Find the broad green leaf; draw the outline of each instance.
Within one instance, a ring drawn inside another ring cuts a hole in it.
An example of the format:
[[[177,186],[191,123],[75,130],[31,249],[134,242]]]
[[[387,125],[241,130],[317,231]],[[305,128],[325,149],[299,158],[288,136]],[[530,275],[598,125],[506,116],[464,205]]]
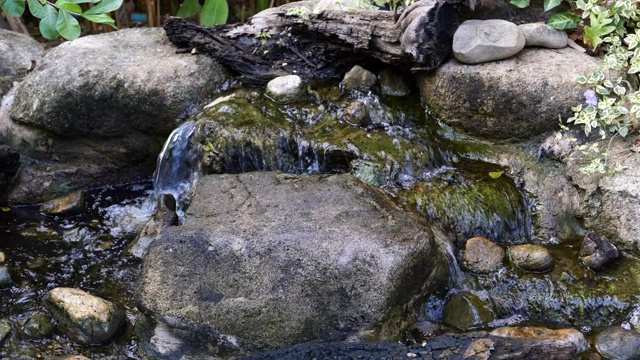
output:
[[[568,13],[561,13],[553,15],[549,20],[547,24],[552,27],[559,30],[572,29],[576,28],[582,19],[578,16]]]
[[[4,12],[11,16],[21,17],[24,12],[25,8],[25,4],[24,0],[3,0],[5,1],[0,0],[1,7]]]
[[[82,8],[78,5],[74,3],[70,2],[66,0],[58,0],[55,4],[56,7],[61,10],[66,10],[73,13],[80,14],[82,13]]]
[[[46,5],[44,5],[37,0],[28,0],[28,4],[29,10],[33,16],[34,16],[39,19],[43,19],[46,15],[47,14]]]
[[[618,131],[619,133],[622,137],[626,137],[628,133],[628,128],[626,127],[621,127]]]
[[[204,26],[210,26],[218,24],[222,24],[226,23],[228,15],[228,5],[227,0],[205,0],[200,16],[200,24]]]
[[[511,0],[510,3],[511,4],[519,8],[525,8],[529,6],[530,4],[530,0]]]
[[[9,212],[10,210],[10,208],[8,207],[3,207],[0,209],[4,212]]]
[[[105,14],[82,14],[82,17],[92,22],[97,23],[105,24],[109,25],[115,29],[117,29],[114,24],[115,20],[110,17],[109,15]]]
[[[503,175],[503,171],[500,171],[496,172],[489,172],[489,176],[493,179],[497,179],[501,177]]]
[[[116,10],[120,8],[122,4],[123,0],[103,0],[95,6],[86,11],[85,14],[103,14],[111,12]]]
[[[65,10],[61,10],[58,16],[56,24],[56,29],[62,37],[68,40],[76,39],[80,35],[81,31],[80,26],[78,22],[71,13]]]
[[[198,0],[185,0],[185,2],[181,4],[176,16],[184,18],[188,18],[193,16],[197,14],[200,10],[201,6]]]
[[[556,7],[561,4],[563,0],[544,0],[544,11],[548,11]]]
[[[576,80],[579,84],[584,84],[582,85],[586,84],[587,80],[585,76],[579,76]]]
[[[54,6],[49,4],[45,8],[46,14],[41,20],[39,24],[39,28],[42,35],[46,38],[50,40],[56,39],[60,35],[56,29],[56,25],[58,17],[58,11]]]

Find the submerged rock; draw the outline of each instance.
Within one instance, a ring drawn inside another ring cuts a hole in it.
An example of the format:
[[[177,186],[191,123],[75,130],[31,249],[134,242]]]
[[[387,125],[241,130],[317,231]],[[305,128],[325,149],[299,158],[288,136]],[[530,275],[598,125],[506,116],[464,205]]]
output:
[[[2,345],[2,344],[7,337],[11,334],[12,330],[11,324],[7,320],[1,319],[0,322],[0,345]]]
[[[526,271],[543,272],[551,270],[553,267],[554,262],[552,256],[546,248],[540,245],[534,244],[526,244],[514,246],[509,248],[509,253],[510,257],[516,266]]]
[[[265,94],[271,99],[279,103],[285,104],[301,100],[306,93],[306,89],[305,85],[300,77],[296,75],[288,75],[275,78],[267,83]]]
[[[82,212],[86,211],[86,204],[83,191],[77,191],[66,195],[66,196],[49,201],[41,205],[40,212],[50,215],[54,215],[65,216],[81,214]]]
[[[462,265],[468,270],[475,273],[486,274],[497,270],[501,268],[505,253],[503,249],[499,246],[487,239],[482,237],[474,237],[466,241]]]
[[[568,37],[565,32],[557,30],[546,24],[532,23],[528,24],[524,24],[517,26],[524,36],[525,40],[525,46],[537,46],[555,49],[558,49],[566,47],[568,42]]]
[[[45,201],[78,189],[123,182],[150,176],[155,166],[155,161],[166,136],[197,108],[194,104],[205,101],[216,92],[230,76],[210,57],[177,54],[161,28],[137,28],[79,38],[72,42],[66,42],[48,52],[38,67],[32,72],[5,98],[10,118],[0,112],[0,142],[15,148],[25,160],[19,172],[20,184],[14,184],[0,197],[10,203],[35,203]]]
[[[421,93],[428,107],[444,122],[472,135],[488,139],[520,139],[538,136],[544,132],[559,128],[558,117],[567,118],[573,114],[572,107],[583,102],[583,88],[575,82],[576,77],[590,73],[600,65],[597,59],[569,48],[565,49],[560,53],[554,50],[537,48],[526,48],[514,57],[506,60],[469,66],[450,60],[434,71],[420,74],[418,81]]]
[[[496,336],[514,338],[548,340],[558,343],[567,344],[575,349],[574,356],[583,352],[587,349],[587,342],[585,337],[580,331],[573,329],[557,329],[557,330],[541,327],[503,327],[492,330],[489,334]]]
[[[378,75],[378,79],[380,86],[380,90],[383,95],[400,96],[406,96],[410,93],[410,89],[402,75],[392,69],[388,68],[381,71]]]
[[[38,65],[45,54],[43,46],[31,37],[17,32],[0,29],[0,100],[13,87],[13,83],[19,81],[27,75],[32,68]]]
[[[346,73],[341,83],[344,89],[349,90],[361,90],[365,91],[373,88],[377,82],[377,78],[376,75],[356,64],[350,71]]]
[[[605,238],[599,236],[593,232],[588,232],[584,238],[579,255],[582,262],[588,267],[593,270],[600,270],[605,265],[618,257],[619,253],[617,248]]]
[[[495,19],[496,20],[468,20],[464,22],[459,26],[454,35],[452,49],[454,57],[460,62],[468,64],[475,64],[504,59],[514,55],[521,51],[525,45],[525,39],[523,35],[519,30],[517,25],[508,21]]]
[[[49,337],[53,332],[53,326],[50,317],[44,314],[34,314],[23,325],[20,330],[20,336],[23,338],[35,340]]]
[[[45,295],[44,299],[45,305],[57,322],[61,330],[74,342],[85,345],[101,343],[114,336],[124,323],[124,312],[116,307],[113,303],[80,290],[71,288],[55,288]]]
[[[472,329],[476,329],[486,325],[495,319],[495,314],[488,299],[483,299],[473,292],[463,291],[452,295],[447,301],[444,307],[444,323],[465,331]]]
[[[612,326],[607,328],[598,334],[595,339],[595,347],[605,358],[620,360],[635,360],[640,359],[640,333],[634,330],[626,330],[619,326]]]
[[[13,286],[13,281],[8,271],[8,268],[4,265],[0,265],[0,289],[1,289]]]
[[[167,228],[149,249],[137,291],[138,305],[159,323],[163,323],[173,338],[179,338],[182,343],[193,343],[194,333],[184,334],[185,324],[206,328],[217,341],[233,344],[242,348],[284,346],[319,338],[322,334],[343,337],[350,331],[365,331],[385,321],[388,333],[397,333],[396,324],[400,315],[415,312],[420,300],[442,288],[447,269],[430,226],[417,216],[402,211],[382,192],[347,175],[297,176],[273,173],[256,172],[237,175],[205,176],[199,180],[183,226]],[[173,356],[169,345],[164,353],[158,346],[152,351],[163,359]]]

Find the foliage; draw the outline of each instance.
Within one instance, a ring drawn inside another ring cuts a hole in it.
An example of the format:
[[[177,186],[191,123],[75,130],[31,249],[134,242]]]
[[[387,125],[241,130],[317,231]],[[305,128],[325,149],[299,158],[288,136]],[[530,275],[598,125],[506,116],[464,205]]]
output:
[[[306,9],[302,7],[293,7],[289,9],[288,9],[286,13],[287,16],[295,16],[300,18],[304,20],[310,20],[309,15]]]
[[[221,24],[225,24],[228,18],[229,8],[227,0],[205,0],[204,5],[201,6],[199,0],[186,0],[181,5],[177,13],[177,16],[185,18],[192,17],[200,13],[200,24],[204,26],[211,26]]]
[[[78,18],[81,17],[93,22],[105,24],[115,28],[113,19],[106,14],[116,10],[122,5],[123,0],[58,0],[54,3],[44,0],[27,0],[28,7],[31,14],[40,20],[39,27],[41,34],[46,38],[52,40],[60,36],[68,40],[72,40],[78,37],[81,31]],[[22,16],[25,10],[25,0],[0,0],[0,9],[11,16]],[[81,8],[81,3],[92,3],[96,5],[85,11]]]

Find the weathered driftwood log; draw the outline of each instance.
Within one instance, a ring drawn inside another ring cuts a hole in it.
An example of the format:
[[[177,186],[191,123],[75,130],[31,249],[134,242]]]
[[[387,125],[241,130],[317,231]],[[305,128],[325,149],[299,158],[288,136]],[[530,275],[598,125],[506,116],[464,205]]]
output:
[[[435,0],[421,0],[403,11],[398,18],[394,11],[372,10],[325,10],[317,14],[312,13],[316,2],[312,1],[301,1],[266,10],[251,18],[247,24],[225,25],[209,28],[203,28],[178,18],[168,18],[164,27],[169,39],[180,49],[211,55],[230,69],[237,72],[246,83],[262,84],[277,76],[295,74],[314,79],[333,78],[343,74],[347,68],[372,58],[391,65],[400,65],[415,69],[433,69],[442,63],[450,53],[452,36],[457,26],[457,19],[453,6],[446,2]],[[287,14],[293,7],[298,15]],[[303,19],[302,13],[308,15],[308,19]]]

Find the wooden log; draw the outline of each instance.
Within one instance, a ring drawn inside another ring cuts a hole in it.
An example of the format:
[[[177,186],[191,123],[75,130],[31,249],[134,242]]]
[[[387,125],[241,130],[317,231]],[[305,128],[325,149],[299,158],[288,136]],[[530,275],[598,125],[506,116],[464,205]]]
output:
[[[309,79],[334,78],[340,76],[350,67],[373,58],[387,64],[404,66],[413,69],[433,69],[442,63],[450,53],[452,36],[458,24],[453,6],[446,2],[435,0],[421,0],[403,11],[399,18],[394,11],[372,10],[346,11],[342,10],[325,10],[316,14],[312,11],[317,3],[313,1],[301,1],[266,10],[251,18],[247,24],[226,25],[204,28],[177,18],[168,18],[164,27],[169,38],[179,49],[207,54],[214,57],[225,66],[241,75],[243,82],[251,84],[262,84],[279,75],[297,74]]]

